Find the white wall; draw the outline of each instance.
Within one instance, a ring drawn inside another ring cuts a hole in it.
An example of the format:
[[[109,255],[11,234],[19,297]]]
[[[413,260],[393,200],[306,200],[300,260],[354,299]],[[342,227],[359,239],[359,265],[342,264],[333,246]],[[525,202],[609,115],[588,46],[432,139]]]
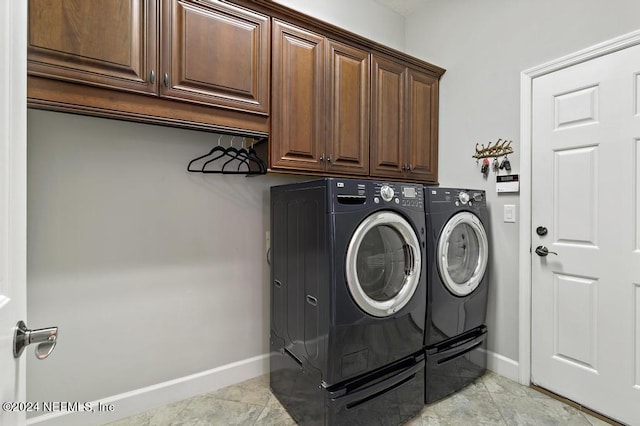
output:
[[[265,232],[268,228],[268,187],[297,179],[273,175],[254,177],[191,174],[186,171],[189,160],[207,152],[217,141],[216,134],[52,112],[29,110],[28,117],[28,321],[29,327],[60,326],[59,344],[49,359],[40,362],[28,353],[27,401],[93,401],[120,395],[111,420],[200,390],[188,382],[178,394],[172,389],[161,398],[153,395],[127,404],[128,393],[147,388],[215,370],[205,385],[221,386],[216,369],[268,353],[269,306],[268,271],[265,261]],[[402,47],[404,36],[404,19],[377,4],[361,0],[357,15],[340,0],[320,2],[288,2],[291,6],[391,46]],[[46,419],[51,424],[87,424],[102,421],[96,416],[76,419]]]
[[[331,0],[327,1],[307,0],[275,0],[275,2],[350,31],[385,45],[403,51],[405,46],[405,20],[402,16],[374,0],[353,0],[345,1]]]
[[[420,9],[406,19],[406,51],[447,69],[441,81],[439,143],[439,173],[441,185],[481,188],[487,190],[491,216],[492,259],[490,264],[492,276],[488,314],[489,336],[488,349],[509,361],[518,361],[518,224],[502,222],[503,204],[514,204],[519,208],[519,195],[497,195],[495,189],[495,173],[491,172],[487,180],[483,179],[472,155],[476,142],[485,144],[499,138],[512,140],[516,154],[510,157],[514,173],[518,173],[520,161],[530,161],[520,156],[519,131],[520,100],[519,95],[520,71],[640,28],[640,3],[636,0],[615,0],[606,2],[599,0],[542,0],[536,1],[510,0],[425,1]]]
[[[42,363],[28,356],[28,401],[89,401],[170,380],[266,353],[269,313],[265,240],[269,186],[292,178],[207,175],[186,172],[188,161],[209,151],[218,141],[214,134],[51,112],[30,110],[28,114],[28,313],[30,326],[60,326],[59,344],[50,358]]]

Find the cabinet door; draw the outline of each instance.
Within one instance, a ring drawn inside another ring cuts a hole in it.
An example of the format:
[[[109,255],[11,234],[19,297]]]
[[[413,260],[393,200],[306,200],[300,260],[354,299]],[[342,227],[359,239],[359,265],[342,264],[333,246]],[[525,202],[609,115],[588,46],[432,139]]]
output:
[[[327,102],[326,125],[327,129],[326,150],[328,154],[327,165],[327,171],[359,175],[369,175],[369,149],[370,81],[370,66],[369,53],[363,50],[334,41],[327,41]]]
[[[404,124],[405,98],[405,66],[385,58],[372,55],[372,74],[371,115],[372,119],[371,128],[371,152],[370,175],[377,177],[404,177],[407,165],[404,149],[405,128]]]
[[[75,0],[29,0],[28,61],[28,74],[136,92],[156,94],[157,84],[150,81],[151,71],[155,72],[157,48],[156,39],[156,0],[121,0],[99,1]]]
[[[271,167],[301,170],[320,171],[324,170],[324,116],[325,112],[324,79],[324,37],[274,19],[273,24],[272,89],[272,127],[270,141]]]
[[[166,97],[241,110],[267,114],[269,109],[269,69],[270,37],[269,20],[267,16],[215,0],[163,0],[163,16],[161,30],[161,57],[162,69],[160,94]]]
[[[410,68],[407,73],[407,101],[408,110],[406,114],[406,133],[409,167],[410,171],[409,178],[435,183],[437,182],[438,150],[438,80],[434,77]]]

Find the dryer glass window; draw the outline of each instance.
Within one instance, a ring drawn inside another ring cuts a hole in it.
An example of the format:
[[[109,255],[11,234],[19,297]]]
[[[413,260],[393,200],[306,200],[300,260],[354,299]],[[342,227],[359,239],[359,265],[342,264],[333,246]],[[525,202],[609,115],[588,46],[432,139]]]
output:
[[[447,267],[452,280],[458,284],[463,284],[469,281],[472,277],[478,264],[480,249],[479,241],[474,230],[470,225],[464,223],[456,226],[451,233],[447,252]]]
[[[486,231],[479,218],[471,212],[460,212],[455,215],[445,224],[438,240],[437,253],[437,266],[444,285],[454,294],[458,296],[466,296],[477,288],[485,274],[488,257],[488,244]]]
[[[410,261],[410,251],[401,234],[390,226],[382,225],[368,230],[361,243],[356,262],[357,276],[361,286],[366,294],[375,301],[385,301],[391,299],[397,295],[404,285],[404,281]]]

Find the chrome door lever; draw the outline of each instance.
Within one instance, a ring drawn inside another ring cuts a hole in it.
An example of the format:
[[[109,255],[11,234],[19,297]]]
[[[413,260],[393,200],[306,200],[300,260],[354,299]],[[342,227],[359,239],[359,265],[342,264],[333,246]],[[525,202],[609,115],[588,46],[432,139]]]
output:
[[[548,254],[552,254],[557,255],[557,254],[558,253],[549,251],[547,247],[543,246],[539,246],[535,249],[535,253],[542,257],[546,257]]]
[[[37,344],[35,351],[36,357],[41,360],[45,359],[51,354],[55,347],[57,341],[58,327],[51,327],[33,330],[29,330],[23,321],[19,321],[16,326],[16,329],[14,335],[14,349],[13,351],[15,359],[19,357],[28,345],[33,343]]]

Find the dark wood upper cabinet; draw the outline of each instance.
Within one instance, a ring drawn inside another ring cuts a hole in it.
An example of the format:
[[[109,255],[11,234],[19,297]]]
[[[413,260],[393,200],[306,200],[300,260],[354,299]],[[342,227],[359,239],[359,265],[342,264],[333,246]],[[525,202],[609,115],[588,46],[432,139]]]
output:
[[[167,99],[265,116],[262,123],[252,122],[252,118],[247,119],[247,128],[258,127],[267,131],[270,89],[270,16],[217,0],[29,0],[28,75],[128,92],[141,93]],[[87,89],[84,97],[77,88],[51,84],[49,88],[40,80],[31,85],[48,91],[46,96],[54,99],[37,99],[34,103],[50,105],[60,109],[73,109],[69,102],[85,112],[155,120],[156,113],[165,114],[170,123],[191,126],[188,116],[202,116],[203,111],[179,104],[168,105],[164,100],[153,103],[142,100],[121,115],[118,101],[131,98],[124,95],[119,99],[108,93]],[[225,131],[242,122],[242,117],[213,111],[204,128],[219,122]],[[56,91],[73,92],[78,97],[70,100],[66,95],[55,96]],[[203,127],[194,121],[193,127]]]
[[[215,0],[198,1],[180,0],[163,0],[163,19],[161,27],[161,58],[162,68],[160,95],[171,98],[246,110],[266,114],[269,110],[269,85],[270,73],[269,66],[270,20],[267,16]]]
[[[406,126],[406,138],[408,146],[409,176],[413,179],[429,182],[437,182],[438,170],[438,107],[439,81],[435,76],[410,68],[407,71],[407,111],[405,115],[407,120]]]
[[[431,73],[415,69],[400,61],[373,55],[371,159],[371,176],[408,179],[433,183],[437,182],[438,145],[437,141],[438,101],[438,78]]]
[[[360,175],[369,175],[369,126],[370,104],[370,56],[367,51],[335,41],[329,40],[327,44],[327,110],[325,115],[327,135],[325,149],[328,155],[326,170],[333,173],[340,173]]]
[[[142,93],[157,93],[157,83],[150,82],[150,76],[157,64],[157,9],[155,0],[121,0],[99,1],[75,0],[29,0],[28,59],[29,74],[69,81],[87,83],[99,86]]]
[[[324,138],[325,90],[324,85],[325,41],[324,37],[274,19],[273,23],[272,88],[272,109],[270,143],[270,167],[308,171],[320,171],[324,169]]]
[[[328,39],[320,35],[278,20],[274,20],[273,31],[272,129],[270,138],[271,168],[275,170],[296,170],[361,175],[369,175],[369,137],[368,133],[369,113],[369,55],[366,51]]]
[[[372,115],[371,138],[371,175],[382,177],[403,177],[407,168],[405,136],[406,129],[404,124],[405,120],[405,72],[406,68],[403,64],[384,58],[373,55],[372,64]]]

